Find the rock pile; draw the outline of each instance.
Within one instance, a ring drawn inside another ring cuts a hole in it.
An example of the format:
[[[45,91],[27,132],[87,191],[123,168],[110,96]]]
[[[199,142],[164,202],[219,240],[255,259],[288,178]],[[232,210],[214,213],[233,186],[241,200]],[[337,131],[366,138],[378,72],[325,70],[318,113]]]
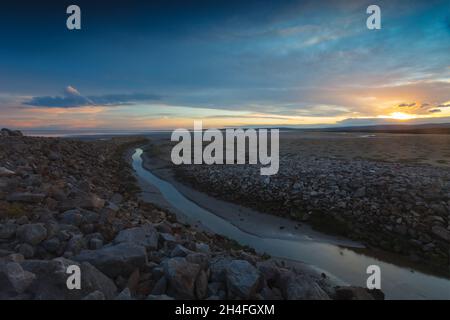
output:
[[[66,139],[24,137],[20,135],[2,134],[0,138],[0,299],[152,299],[313,299],[355,298],[376,299],[378,295],[361,288],[346,287],[346,293],[322,276],[303,268],[285,266],[280,262],[264,258],[222,237],[198,231],[177,222],[174,216],[149,204],[140,202],[135,195],[135,182],[122,153],[134,144],[143,142],[136,138],[128,138],[86,142]],[[75,265],[81,269],[81,289],[69,290],[66,284],[69,266]]]
[[[189,181],[194,186],[217,197],[251,206],[273,214],[308,222],[325,231],[337,232],[377,247],[407,255],[416,260],[431,261],[434,265],[448,269],[449,265],[450,237],[450,173],[447,169],[423,165],[412,165],[361,160],[349,160],[322,158],[298,155],[283,155],[280,160],[280,172],[273,176],[260,176],[258,166],[246,165],[194,165],[177,167],[177,174],[181,181]]]

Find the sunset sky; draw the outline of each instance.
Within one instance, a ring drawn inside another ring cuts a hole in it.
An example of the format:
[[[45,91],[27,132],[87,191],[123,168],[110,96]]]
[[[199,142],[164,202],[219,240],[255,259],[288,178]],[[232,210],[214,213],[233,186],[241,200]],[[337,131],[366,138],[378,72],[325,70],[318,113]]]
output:
[[[361,125],[396,122],[450,122],[450,1],[274,1],[102,1],[60,1],[56,4],[44,1],[28,4],[20,0],[10,4],[2,4],[0,12],[0,126],[22,129],[90,129],[137,130],[191,127],[193,120],[203,120],[206,127],[242,126],[252,125],[271,126]],[[82,30],[70,31],[66,28],[66,7],[71,4],[80,5],[82,13]],[[382,15],[382,30],[366,29],[366,7],[371,4],[380,5]]]

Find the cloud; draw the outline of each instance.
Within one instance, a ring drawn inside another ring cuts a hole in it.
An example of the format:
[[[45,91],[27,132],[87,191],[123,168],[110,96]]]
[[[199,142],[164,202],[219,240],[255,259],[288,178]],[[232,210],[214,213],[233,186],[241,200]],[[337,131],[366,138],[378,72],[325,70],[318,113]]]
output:
[[[428,112],[433,113],[438,113],[442,111],[439,109],[431,109],[429,110],[428,111]]]
[[[93,100],[96,104],[105,105],[122,105],[133,104],[142,101],[149,101],[160,100],[161,98],[160,96],[153,94],[137,93],[132,94],[113,94],[97,96],[90,96],[89,98]]]
[[[450,107],[450,104],[441,104],[437,106],[435,107],[437,108],[445,108]]]
[[[64,93],[65,91],[66,95],[71,96],[81,96],[81,95],[78,90],[71,86],[68,86],[66,87]]]
[[[406,103],[402,103],[397,106],[399,107],[413,107],[417,104],[415,103],[408,103],[410,104]]]
[[[74,108],[90,106],[106,106],[129,105],[144,101],[161,100],[160,96],[152,94],[141,93],[125,94],[111,94],[92,96],[83,96],[77,89],[72,86],[68,86],[64,90],[63,96],[39,96],[33,97],[27,101],[24,102],[25,105],[38,107],[55,108]]]

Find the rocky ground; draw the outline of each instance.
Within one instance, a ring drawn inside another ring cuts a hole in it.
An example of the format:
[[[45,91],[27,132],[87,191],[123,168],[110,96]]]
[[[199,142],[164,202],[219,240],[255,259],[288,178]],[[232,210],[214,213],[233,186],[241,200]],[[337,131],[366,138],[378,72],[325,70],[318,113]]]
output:
[[[133,145],[143,143],[141,138],[117,138],[105,141],[82,141],[54,138],[23,137],[18,131],[2,130],[0,137],[0,299],[148,299],[152,300],[171,299],[378,299],[383,297],[382,292],[353,287],[336,287],[325,274],[319,274],[298,266],[292,266],[255,254],[222,237],[199,231],[177,222],[174,216],[149,204],[140,202],[136,195],[136,184],[130,168],[122,154]],[[71,265],[78,265],[81,270],[81,289],[69,290],[66,285],[67,269]]]
[[[416,261],[421,261],[449,273],[450,233],[450,171],[446,168],[442,168],[425,165],[416,165],[359,159],[336,159],[287,152],[281,155],[279,174],[272,176],[260,176],[258,166],[246,165],[194,165],[177,167],[177,174],[180,181],[188,181],[194,186],[214,196],[250,206],[266,212],[307,222],[321,230],[340,234],[366,243],[372,246],[405,255]]]

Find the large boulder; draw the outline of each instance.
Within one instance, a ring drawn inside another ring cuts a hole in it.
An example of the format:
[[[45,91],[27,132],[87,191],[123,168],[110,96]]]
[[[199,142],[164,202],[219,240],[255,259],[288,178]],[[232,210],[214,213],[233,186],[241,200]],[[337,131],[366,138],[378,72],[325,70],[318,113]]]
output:
[[[106,299],[112,299],[116,296],[117,290],[116,286],[113,281],[88,262],[78,262],[62,258],[57,258],[52,260],[27,260],[22,263],[22,267],[26,270],[36,275],[36,279],[30,287],[29,290],[32,294],[33,299],[44,300],[81,299],[90,294],[97,291],[101,292]],[[70,275],[66,271],[70,265],[76,265],[80,267],[81,279],[81,289],[75,289],[71,290],[67,288],[67,280]]]
[[[300,275],[293,272],[289,270],[282,270],[279,275],[278,285],[285,299],[290,300],[328,300],[330,299],[326,292],[312,279],[305,275]]]
[[[29,244],[35,246],[42,242],[43,241],[47,238],[47,230],[44,226],[44,225],[39,223],[37,224],[26,224],[19,227],[16,232],[17,236],[21,241]]]
[[[73,259],[81,262],[86,261],[90,263],[107,275],[114,278],[120,275],[127,277],[137,268],[143,268],[147,263],[147,256],[145,247],[131,243],[119,243],[121,244],[106,246],[97,250],[83,250],[76,256]]]
[[[30,286],[36,278],[34,274],[23,269],[19,263],[15,262],[0,262],[0,299],[8,299],[13,298],[20,294],[24,293]]]
[[[226,268],[226,280],[228,291],[228,297],[237,297],[245,299],[254,298],[258,288],[260,284],[261,276],[260,272],[252,265],[248,261],[244,260],[233,260]]]
[[[225,282],[226,278],[226,267],[230,264],[232,260],[229,258],[220,256],[212,259],[211,258],[210,267],[210,273],[211,271],[210,280],[213,282]]]
[[[145,225],[138,227],[127,229],[120,231],[114,240],[114,243],[118,244],[121,243],[130,243],[146,247],[147,249],[156,250],[158,246],[159,233],[157,231],[153,226],[149,224],[145,224]]]
[[[165,276],[168,281],[168,287],[167,291],[169,295],[177,299],[195,299],[195,283],[200,270],[200,266],[189,262],[184,258],[180,257],[177,257],[166,260],[164,263],[164,272]]]

